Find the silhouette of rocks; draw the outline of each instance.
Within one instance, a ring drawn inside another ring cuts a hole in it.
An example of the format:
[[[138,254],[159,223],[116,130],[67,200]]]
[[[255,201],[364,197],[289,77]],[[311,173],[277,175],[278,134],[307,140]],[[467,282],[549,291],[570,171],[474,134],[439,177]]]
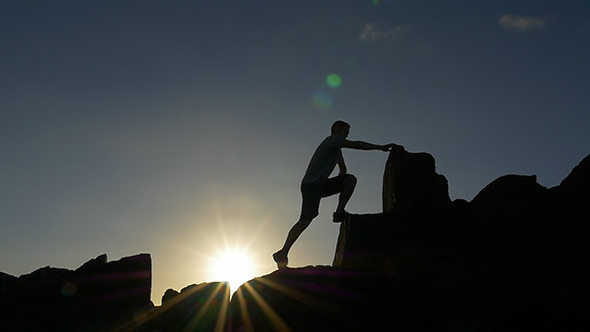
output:
[[[180,293],[171,289],[167,290],[162,299],[162,306],[155,307],[151,301],[151,258],[149,254],[140,254],[107,263],[107,256],[103,254],[85,263],[74,271],[66,269],[47,267],[40,268],[31,273],[17,277],[0,272],[0,331],[155,331],[224,331],[229,303],[229,283],[206,283],[188,286],[182,289]]]
[[[393,211],[397,214],[411,215],[415,217],[431,214],[446,206],[451,202],[448,192],[448,182],[444,176],[436,173],[434,157],[427,153],[410,153],[400,146],[398,146],[390,152],[385,168],[383,180],[383,212]]]
[[[167,289],[162,297],[161,302],[163,304],[167,302],[175,297],[179,294],[179,292],[173,289]]]
[[[427,331],[433,321],[444,319],[432,309],[438,304],[436,297],[430,296],[426,302],[422,295],[426,290],[416,288],[411,281],[398,280],[393,276],[380,273],[371,273],[325,267],[308,267],[302,268],[280,270],[248,282],[238,289],[231,301],[231,320],[229,324],[231,331],[398,331],[410,326],[417,331]],[[435,313],[436,317],[422,315],[425,313]]]
[[[436,172],[434,158],[428,153],[410,153],[399,147],[390,153],[384,173],[382,213],[356,215],[341,225],[333,266],[310,267],[280,270],[244,283],[230,301],[228,283],[207,283],[189,286],[178,292],[169,288],[162,298],[162,306],[154,308],[150,301],[151,263],[149,255],[141,254],[109,263],[105,254],[89,261],[75,271],[45,267],[17,278],[0,272],[0,331],[91,331],[114,330],[155,331],[443,331],[590,330],[587,315],[590,246],[586,245],[590,234],[590,155],[584,158],[558,186],[547,188],[540,185],[534,175],[505,175],[491,182],[470,201],[449,199],[447,180]]]
[[[559,186],[567,190],[574,191],[584,190],[590,187],[590,155],[584,158],[561,183]]]
[[[213,282],[196,285],[194,284],[181,289],[180,293],[172,289],[168,289],[165,293],[162,299],[162,306],[156,307],[147,313],[142,322],[134,326],[134,331],[166,331],[170,332],[181,331],[225,331],[230,297],[230,291],[229,284],[225,282]]]
[[[511,175],[502,176],[488,185],[470,202],[463,200],[449,201],[446,192],[446,180],[434,172],[434,160],[427,154],[414,154],[399,150],[391,153],[386,168],[384,178],[384,213],[353,216],[350,221],[341,225],[334,266],[357,271],[392,273],[402,280],[422,280],[424,289],[433,284],[440,286],[433,296],[446,307],[465,314],[457,316],[447,311],[447,317],[455,317],[455,323],[477,329],[494,330],[537,327],[561,329],[565,327],[578,328],[584,317],[583,309],[588,300],[586,281],[590,277],[587,257],[590,251],[587,241],[590,231],[590,156],[586,157],[560,185],[549,189],[538,184],[535,176]],[[449,297],[435,297],[448,292]],[[449,322],[440,321],[440,327]]]
[[[401,146],[391,151],[385,167],[383,186],[383,214],[354,215],[349,222],[341,225],[333,267],[402,272],[401,269],[415,271],[418,266],[409,262],[418,262],[433,255],[437,256],[441,253],[437,241],[440,229],[440,216],[448,214],[451,204],[448,192],[448,185],[445,177],[436,173],[434,157],[427,153],[409,153]],[[427,253],[426,242],[433,252]],[[434,238],[429,241],[427,237]]]
[[[102,255],[86,263],[74,271],[59,268],[45,267],[17,278],[6,274],[1,274],[2,282],[0,301],[0,331],[94,331],[110,329],[139,315],[153,306],[150,300],[151,284],[151,259],[149,254],[140,254],[115,261],[106,263],[106,255]]]
[[[76,268],[76,272],[80,272],[87,273],[101,269],[107,262],[107,256],[106,254],[102,254],[93,259],[92,259],[85,263],[77,269]]]

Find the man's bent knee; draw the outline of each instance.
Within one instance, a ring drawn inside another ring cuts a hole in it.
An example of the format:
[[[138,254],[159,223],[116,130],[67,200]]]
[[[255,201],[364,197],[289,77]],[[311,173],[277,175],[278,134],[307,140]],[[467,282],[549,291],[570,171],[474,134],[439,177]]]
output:
[[[345,185],[350,186],[356,186],[357,182],[357,177],[351,174],[347,174],[346,177],[345,181]]]

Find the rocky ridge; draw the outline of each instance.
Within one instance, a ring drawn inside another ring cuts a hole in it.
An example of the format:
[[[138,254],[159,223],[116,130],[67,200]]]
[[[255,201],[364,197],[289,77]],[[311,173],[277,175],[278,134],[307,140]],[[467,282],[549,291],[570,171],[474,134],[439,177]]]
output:
[[[383,212],[356,216],[341,226],[333,265],[281,270],[249,281],[240,288],[230,301],[228,284],[224,283],[209,283],[188,286],[180,292],[169,290],[163,295],[162,306],[155,307],[150,301],[151,259],[146,253],[107,263],[105,254],[90,261],[74,271],[46,267],[19,278],[0,273],[0,329],[8,331],[91,331],[114,330],[145,331],[347,331],[368,330],[417,331],[432,330],[449,331],[564,330],[587,330],[590,326],[586,318],[589,247],[586,243],[590,230],[590,155],[583,159],[557,187],[547,188],[538,184],[535,176],[513,175],[502,176],[485,187],[472,201],[449,200],[447,178],[436,173],[435,160],[429,153],[409,153],[400,147],[390,153],[385,169],[383,185]]]

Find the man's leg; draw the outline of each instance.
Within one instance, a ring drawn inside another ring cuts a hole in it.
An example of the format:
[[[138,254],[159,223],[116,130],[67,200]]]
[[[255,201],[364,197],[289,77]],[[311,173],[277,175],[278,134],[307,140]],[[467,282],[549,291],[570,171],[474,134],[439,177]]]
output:
[[[335,213],[339,213],[343,212],[354,191],[355,187],[357,183],[357,178],[351,174],[347,174],[344,181],[344,185],[340,193],[337,207]]]
[[[314,191],[318,188],[311,186],[302,186],[302,208],[300,217],[296,224],[292,226],[288,234],[282,249],[273,254],[273,259],[277,264],[279,269],[287,267],[288,259],[288,254],[292,246],[303,232],[310,224],[315,217],[319,215],[319,207],[321,196]]]
[[[302,216],[296,224],[292,226],[291,230],[289,232],[285,242],[281,250],[286,254],[290,251],[291,247],[303,232],[310,224],[313,220],[309,218],[303,218]]]
[[[289,232],[285,242],[282,249],[273,254],[273,260],[276,262],[279,269],[287,267],[288,261],[288,254],[291,248],[296,241],[303,232],[310,224],[313,218],[305,218],[301,217],[297,223],[293,225]]]

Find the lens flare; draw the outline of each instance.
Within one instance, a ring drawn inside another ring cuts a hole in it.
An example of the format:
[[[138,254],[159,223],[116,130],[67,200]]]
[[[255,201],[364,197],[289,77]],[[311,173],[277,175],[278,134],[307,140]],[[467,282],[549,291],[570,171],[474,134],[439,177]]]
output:
[[[323,92],[316,92],[312,97],[312,104],[317,108],[323,110],[327,110],[331,109],[333,104],[332,97],[329,95]]]
[[[327,76],[326,81],[327,85],[333,88],[337,88],[341,85],[342,81],[341,77],[339,75],[335,74],[331,74]]]

